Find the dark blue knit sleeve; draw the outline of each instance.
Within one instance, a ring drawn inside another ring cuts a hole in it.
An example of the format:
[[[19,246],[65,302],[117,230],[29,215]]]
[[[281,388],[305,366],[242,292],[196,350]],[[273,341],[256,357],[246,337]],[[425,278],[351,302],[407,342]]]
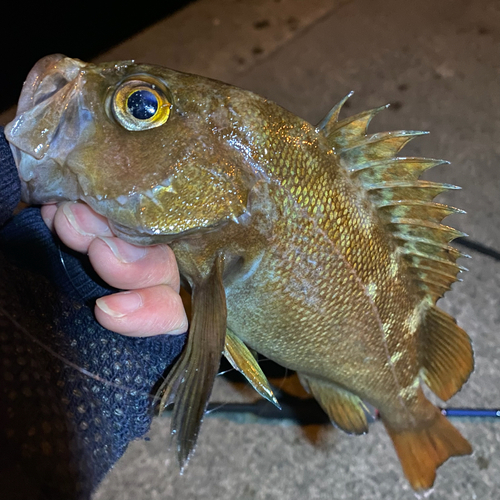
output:
[[[3,131],[3,127],[0,127],[0,227],[4,224],[20,201],[20,182],[15,164],[8,143],[5,138]]]
[[[124,452],[131,440],[143,437],[148,431],[154,411],[153,395],[155,386],[181,351],[186,335],[145,338],[130,338],[106,330],[97,323],[93,314],[93,304],[96,298],[113,291],[95,275],[86,257],[72,252],[54,238],[43,222],[38,208],[30,207],[11,218],[12,211],[19,201],[19,182],[9,148],[2,133],[0,137],[0,220],[4,224],[0,231],[0,472],[1,498],[10,500],[27,498],[81,500],[88,498],[108,471]]]

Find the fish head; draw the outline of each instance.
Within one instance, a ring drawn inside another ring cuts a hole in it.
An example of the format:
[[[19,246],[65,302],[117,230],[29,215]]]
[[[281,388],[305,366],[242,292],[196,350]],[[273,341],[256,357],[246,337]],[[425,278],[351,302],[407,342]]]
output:
[[[145,243],[167,242],[196,231],[210,231],[231,220],[237,220],[246,213],[248,193],[255,182],[255,172],[232,144],[241,142],[244,127],[232,104],[235,100],[247,98],[240,89],[198,76],[181,73],[157,66],[136,64],[132,61],[114,63],[92,64],[60,55],[51,55],[40,60],[30,72],[22,90],[16,117],[4,130],[11,145],[22,182],[23,201],[38,204],[68,200],[82,200],[108,219],[117,234],[132,242]]]

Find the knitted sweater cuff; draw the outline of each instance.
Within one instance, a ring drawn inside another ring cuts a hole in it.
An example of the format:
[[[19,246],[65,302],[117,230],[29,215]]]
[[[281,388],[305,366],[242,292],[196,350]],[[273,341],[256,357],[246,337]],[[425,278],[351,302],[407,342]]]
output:
[[[3,131],[3,127],[0,127],[0,226],[4,224],[7,219],[11,216],[13,211],[20,201],[21,191],[21,186],[16,167],[9,144],[6,139]]]

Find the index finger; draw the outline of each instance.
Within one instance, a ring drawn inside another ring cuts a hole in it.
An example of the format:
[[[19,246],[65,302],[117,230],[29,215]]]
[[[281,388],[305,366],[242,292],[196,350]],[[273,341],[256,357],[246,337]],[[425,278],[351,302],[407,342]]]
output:
[[[78,202],[64,202],[58,205],[47,205],[42,208],[42,217],[49,228],[55,231],[63,243],[70,248],[83,253],[87,253],[90,245],[96,237],[111,237],[113,235],[106,218],[93,211],[88,205]]]

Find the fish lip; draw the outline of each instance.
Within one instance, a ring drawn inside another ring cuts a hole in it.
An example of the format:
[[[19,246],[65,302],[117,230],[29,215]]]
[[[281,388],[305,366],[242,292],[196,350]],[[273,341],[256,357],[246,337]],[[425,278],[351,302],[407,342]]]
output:
[[[63,141],[71,140],[61,133],[61,119],[71,102],[77,97],[79,88],[86,64],[78,59],[72,59],[60,54],[54,54],[43,58],[36,63],[28,74],[19,98],[16,117],[3,128],[5,136],[9,143],[18,171],[21,182],[22,200],[28,203],[43,203],[50,201],[65,199],[64,192],[77,193],[74,176],[63,178],[67,149],[53,146],[61,136]],[[54,103],[63,105],[54,107]]]
[[[60,126],[62,113],[67,109],[68,103],[77,93],[83,70],[86,64],[78,59],[72,59],[60,54],[54,54],[43,58],[36,63],[28,75],[21,92],[15,119],[5,126],[4,133],[14,152],[18,150],[38,160],[45,157],[52,141]],[[59,113],[48,112],[53,102],[58,102],[60,109]]]
[[[18,103],[17,111],[17,115],[30,110],[36,105],[36,95],[41,83],[49,71],[49,68],[56,65],[56,64],[67,56],[60,54],[52,54],[54,55],[45,56],[36,63],[30,71],[24,83]]]

